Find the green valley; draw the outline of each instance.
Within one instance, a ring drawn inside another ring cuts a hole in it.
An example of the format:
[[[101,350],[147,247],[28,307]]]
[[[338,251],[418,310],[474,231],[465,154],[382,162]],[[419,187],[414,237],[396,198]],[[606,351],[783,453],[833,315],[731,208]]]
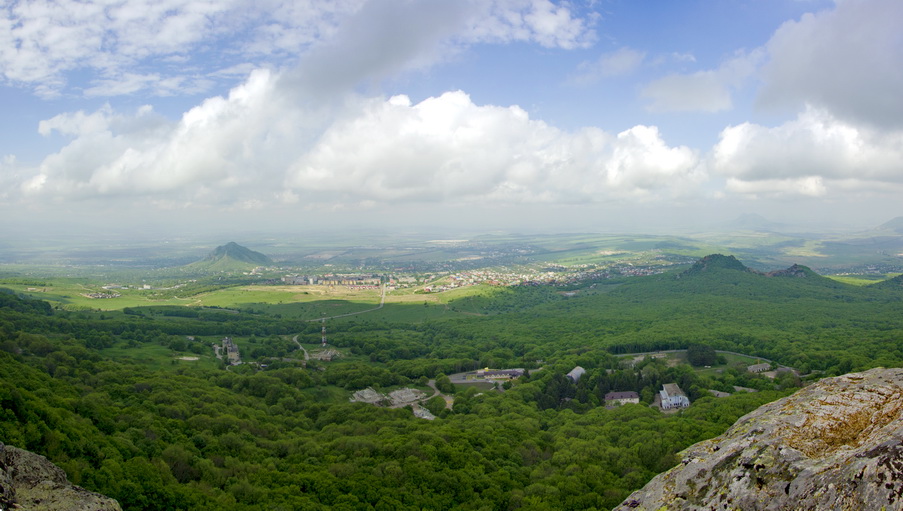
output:
[[[743,414],[822,377],[879,366],[903,366],[903,290],[897,277],[849,283],[851,276],[828,278],[803,265],[750,269],[742,257],[700,253],[686,241],[622,239],[565,236],[493,249],[443,241],[441,252],[402,261],[382,249],[364,265],[317,259],[307,266],[258,259],[237,267],[228,255],[203,268],[191,264],[150,270],[7,266],[0,280],[0,441],[42,454],[64,469],[72,482],[115,498],[127,509],[609,509],[656,474],[679,462],[677,453],[695,442],[721,433]],[[387,396],[396,391],[424,397],[392,407],[352,401],[353,396]],[[690,407],[664,410],[660,393],[668,384],[685,394]],[[508,368],[520,371],[497,379],[474,377],[482,371]],[[635,395],[639,404],[613,404],[614,395]]]

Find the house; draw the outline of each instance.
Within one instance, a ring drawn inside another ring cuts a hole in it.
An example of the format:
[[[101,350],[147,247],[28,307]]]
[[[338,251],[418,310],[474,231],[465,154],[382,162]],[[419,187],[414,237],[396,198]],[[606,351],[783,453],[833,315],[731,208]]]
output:
[[[606,405],[621,404],[639,404],[639,395],[633,391],[623,391],[621,392],[610,392],[605,395],[604,398]]]
[[[662,409],[684,408],[689,406],[690,402],[686,395],[676,383],[663,384],[663,389],[659,391],[661,398],[661,405]]]
[[[771,364],[767,363],[761,363],[757,364],[751,365],[747,367],[747,371],[754,373],[759,373],[767,371],[771,369]]]
[[[566,375],[573,383],[577,383],[582,376],[587,371],[580,366],[577,366]]]
[[[497,380],[508,380],[520,377],[524,374],[524,369],[517,368],[515,369],[493,369],[485,368],[468,374],[468,379],[477,378]]]

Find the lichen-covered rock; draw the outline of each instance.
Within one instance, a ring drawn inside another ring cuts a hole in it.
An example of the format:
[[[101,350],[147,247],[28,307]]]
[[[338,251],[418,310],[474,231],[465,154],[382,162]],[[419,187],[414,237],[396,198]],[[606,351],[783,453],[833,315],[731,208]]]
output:
[[[645,487],[631,495],[616,510],[889,510],[903,510],[903,369],[875,369],[823,380],[779,401],[765,405],[743,417],[723,435],[694,445],[683,452],[681,464],[651,480]]]
[[[0,509],[16,509],[40,511],[121,511],[121,507],[115,500],[71,484],[62,470],[42,456],[0,443]]]

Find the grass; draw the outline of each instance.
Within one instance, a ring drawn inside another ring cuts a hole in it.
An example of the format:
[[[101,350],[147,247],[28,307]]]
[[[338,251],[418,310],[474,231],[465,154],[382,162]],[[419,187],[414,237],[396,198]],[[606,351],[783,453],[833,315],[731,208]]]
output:
[[[190,352],[175,352],[168,347],[155,343],[140,343],[135,346],[131,347],[122,342],[112,347],[102,350],[103,354],[115,360],[136,363],[155,370],[166,369],[172,370],[189,367],[200,369],[216,369],[220,366],[220,362],[214,355],[213,348],[208,346],[200,355]],[[198,357],[198,360],[179,360],[179,357]]]
[[[900,274],[893,273],[885,275],[826,275],[833,280],[847,284],[858,286],[866,286],[892,278]]]

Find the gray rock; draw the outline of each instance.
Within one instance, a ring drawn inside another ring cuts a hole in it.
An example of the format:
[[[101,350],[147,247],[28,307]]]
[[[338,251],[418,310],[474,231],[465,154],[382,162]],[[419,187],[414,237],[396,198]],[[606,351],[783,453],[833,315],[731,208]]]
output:
[[[121,511],[121,507],[115,500],[74,485],[68,482],[65,472],[42,456],[0,443],[0,509],[16,509],[40,511]]]
[[[823,380],[781,400],[765,405],[745,416],[721,436],[693,445],[682,453],[682,463],[653,479],[643,488],[633,493],[616,510],[889,510],[903,510],[903,369],[874,369]]]

